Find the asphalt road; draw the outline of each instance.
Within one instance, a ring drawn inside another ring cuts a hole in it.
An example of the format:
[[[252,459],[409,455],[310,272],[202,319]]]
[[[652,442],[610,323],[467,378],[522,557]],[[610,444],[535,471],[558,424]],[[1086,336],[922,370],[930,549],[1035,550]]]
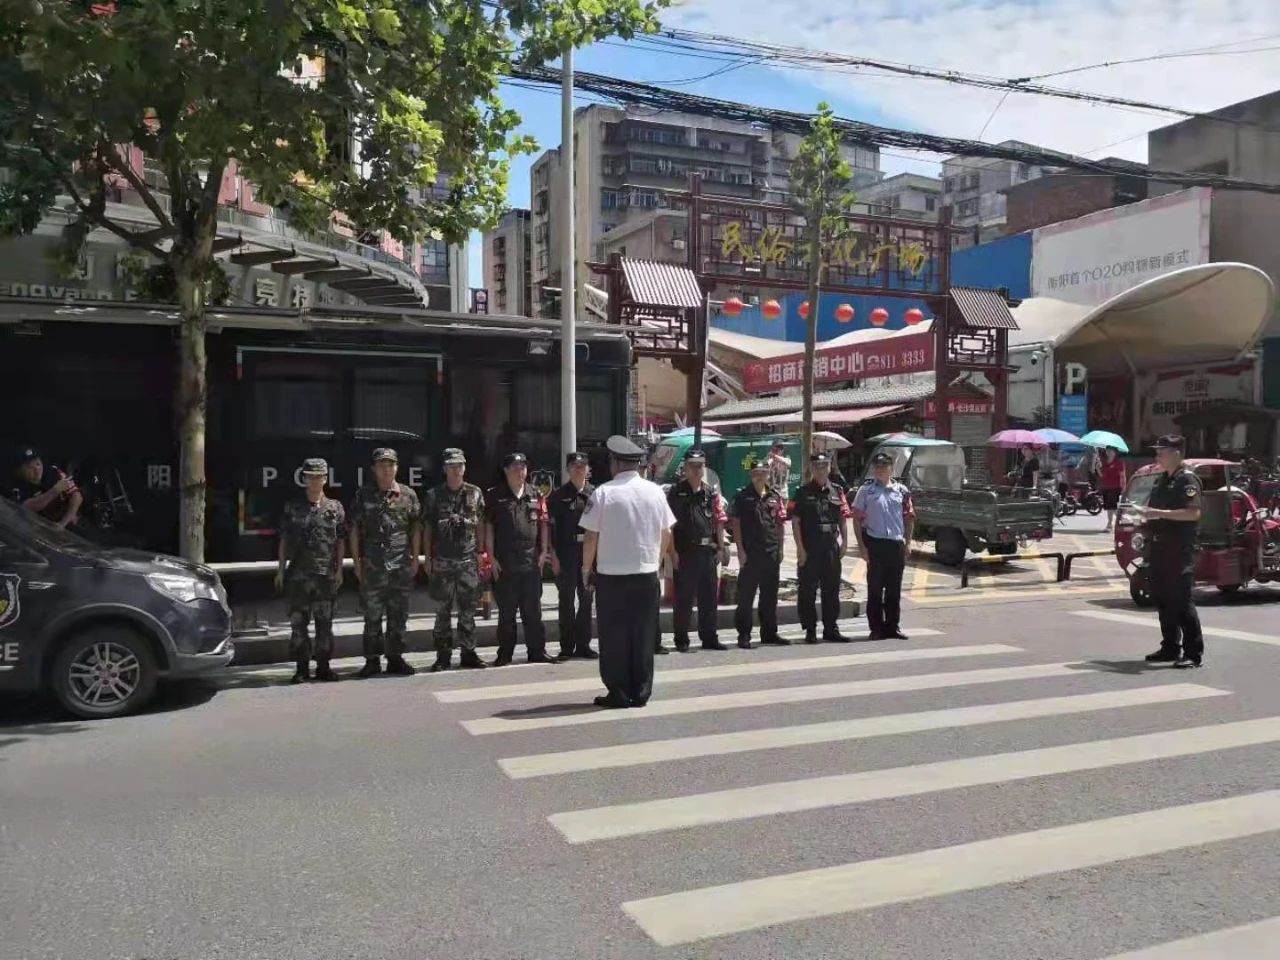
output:
[[[147,715],[95,723],[59,722],[34,703],[0,705],[0,958],[157,960],[597,960],[1102,960],[1142,949],[1129,960],[1266,960],[1280,941],[1280,589],[1255,590],[1229,603],[1206,595],[1207,667],[1197,672],[1146,668],[1140,658],[1157,645],[1153,614],[1134,610],[1121,591],[1084,584],[935,592],[907,604],[908,641],[675,655],[660,660],[657,692],[648,708],[604,714],[590,707],[596,667],[588,662],[290,687],[281,668],[234,669],[217,681],[172,687]]]

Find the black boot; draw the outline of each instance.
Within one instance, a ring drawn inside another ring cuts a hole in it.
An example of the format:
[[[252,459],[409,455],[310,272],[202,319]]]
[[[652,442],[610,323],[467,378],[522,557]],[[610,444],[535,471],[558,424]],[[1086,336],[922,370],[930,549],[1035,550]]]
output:
[[[676,651],[681,653],[688,652],[690,645],[689,637],[681,637],[677,636],[674,640],[674,647]]]
[[[1162,646],[1159,650],[1145,657],[1146,662],[1153,663],[1172,663],[1176,662],[1181,658],[1178,649],[1167,649]]]
[[[416,669],[405,661],[402,656],[388,656],[387,663],[386,672],[391,675],[402,676],[411,676],[416,673]]]
[[[323,682],[331,682],[336,681],[340,678],[331,668],[328,660],[317,660],[315,675],[315,680]]]
[[[483,669],[488,666],[478,655],[475,650],[463,650],[460,657],[460,663],[462,667],[472,669]]]
[[[379,675],[382,671],[381,661],[380,657],[367,657],[364,666],[359,670],[357,675],[362,678],[366,678]]]
[[[579,649],[575,652],[574,656],[578,658],[590,660],[595,660],[599,658],[599,654],[589,646],[586,646]]]
[[[307,660],[300,660],[296,662],[296,672],[289,682],[293,684],[299,684],[307,682],[311,679],[309,668],[309,664]]]
[[[429,672],[437,672],[446,671],[451,668],[451,653],[447,651],[438,653],[435,661],[429,669]]]
[[[818,642],[817,634],[815,629],[806,630],[804,641],[807,644],[817,644]]]

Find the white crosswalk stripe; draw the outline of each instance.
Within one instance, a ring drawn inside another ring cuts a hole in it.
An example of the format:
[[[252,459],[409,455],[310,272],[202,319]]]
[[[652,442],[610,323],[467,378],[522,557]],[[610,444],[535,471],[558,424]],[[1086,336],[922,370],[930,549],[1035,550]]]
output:
[[[812,919],[935,897],[1280,830],[1280,789],[1073,824],[896,856],[663,895],[624,903],[623,909],[658,945],[669,946],[806,919]]]
[[[1203,625],[1202,632],[1207,637],[1239,640],[1275,646],[1280,646],[1280,633],[1267,635],[1246,631]],[[1153,628],[1159,628],[1159,623],[1155,617],[1100,611],[1071,611],[1075,616]]]
[[[1193,937],[1111,957],[1107,960],[1263,960],[1280,955],[1280,916],[1255,923]]]
[[[570,773],[840,741],[857,740],[931,730],[958,728],[1015,720],[1065,715],[1226,695],[1228,691],[1197,685],[1176,683],[1142,688],[1045,698],[799,725],[777,727],[504,758],[498,763],[514,779]]]
[[[930,690],[1016,680],[1076,676],[1105,669],[1087,663],[1062,662],[955,672],[888,677],[795,687],[786,687],[668,700],[653,701],[644,710],[613,710],[520,718],[492,717],[464,721],[462,725],[468,732],[477,735],[521,732],[534,729],[626,721],[740,708],[816,701],[886,693]]]

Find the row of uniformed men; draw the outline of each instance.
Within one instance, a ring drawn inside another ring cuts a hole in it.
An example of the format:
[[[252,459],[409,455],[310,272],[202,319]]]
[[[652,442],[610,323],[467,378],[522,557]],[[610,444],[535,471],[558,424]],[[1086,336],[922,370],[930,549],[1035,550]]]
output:
[[[380,674],[384,650],[389,674],[414,673],[403,657],[409,593],[424,555],[429,593],[437,604],[433,637],[437,658],[432,670],[449,669],[452,658],[454,613],[463,667],[485,668],[475,650],[474,613],[483,578],[491,576],[499,612],[497,667],[512,662],[519,614],[530,662],[548,662],[541,613],[541,570],[550,563],[559,590],[559,659],[596,657],[590,646],[592,592],[589,577],[582,576],[582,515],[593,492],[586,457],[576,452],[567,458],[569,481],[544,499],[528,482],[525,455],[515,452],[504,459],[505,480],[485,493],[465,480],[466,459],[457,447],[444,450],[444,482],[429,490],[422,502],[411,488],[397,482],[398,458],[394,450],[380,447],[373,455],[373,482],[356,492],[349,519],[340,503],[324,494],[328,465],[317,458],[304,461],[305,495],[287,504],[281,528],[277,585],[287,596],[296,682],[306,681],[314,654],[317,679],[331,680],[333,598],[341,583],[343,555],[349,542],[364,613],[362,677]],[[719,492],[705,483],[705,455],[696,449],[685,455],[685,478],[672,487],[667,498],[674,516],[671,555],[675,585],[674,626],[677,650],[688,650],[693,606],[698,608],[697,632],[703,649],[725,649],[716,636],[718,564],[729,561],[724,528],[731,522],[740,566],[735,624],[740,647],[751,648],[752,608],[757,598],[763,643],[787,645],[778,633],[776,607],[786,519],[791,519],[799,559],[799,615],[809,643],[817,643],[817,597],[821,593],[825,641],[845,641],[837,628],[841,560],[846,551],[849,508],[841,489],[829,481],[830,460],[820,453],[812,457],[813,477],[788,505],[784,492],[769,486],[769,464],[763,459],[751,465],[751,483],[736,493],[727,511]],[[666,653],[658,635],[657,652]]]

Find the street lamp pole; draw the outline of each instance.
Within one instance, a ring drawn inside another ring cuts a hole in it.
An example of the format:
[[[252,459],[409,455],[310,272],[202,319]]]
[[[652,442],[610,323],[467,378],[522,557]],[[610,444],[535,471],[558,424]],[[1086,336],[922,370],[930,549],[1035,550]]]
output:
[[[562,233],[561,268],[561,469],[566,470],[567,457],[577,446],[576,414],[575,245],[576,222],[574,188],[573,57],[572,47],[567,47],[562,58],[561,126],[561,172],[563,179],[563,201],[560,213],[565,218]]]

